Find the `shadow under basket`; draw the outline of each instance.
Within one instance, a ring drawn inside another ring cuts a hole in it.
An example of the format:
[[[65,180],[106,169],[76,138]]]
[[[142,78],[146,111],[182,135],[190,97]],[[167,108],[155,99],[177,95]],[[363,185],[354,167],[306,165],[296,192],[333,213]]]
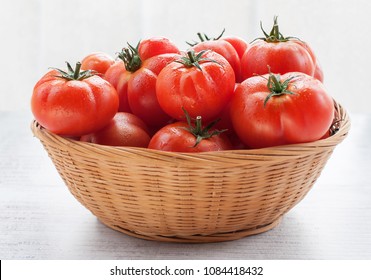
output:
[[[303,199],[317,179],[334,149],[347,136],[350,126],[349,114],[335,101],[334,134],[326,139],[308,143],[249,150],[237,150],[197,153],[180,153],[159,151],[142,148],[104,146],[64,138],[49,132],[34,121],[31,125],[34,135],[39,138],[71,193],[105,225],[126,234],[144,239],[171,242],[215,242],[233,240],[270,230],[279,223],[283,215]]]

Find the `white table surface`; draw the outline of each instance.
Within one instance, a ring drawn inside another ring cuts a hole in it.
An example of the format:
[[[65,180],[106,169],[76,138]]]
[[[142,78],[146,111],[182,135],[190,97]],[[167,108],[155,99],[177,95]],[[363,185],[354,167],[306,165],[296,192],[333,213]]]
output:
[[[229,242],[202,244],[182,244],[155,242],[134,238],[115,231],[103,225],[87,210],[74,199],[59,176],[38,139],[33,137],[30,127],[32,117],[29,113],[15,112],[0,112],[0,259],[74,259],[250,259],[371,259],[371,115],[351,115],[352,125],[349,136],[336,149],[313,188],[303,200],[287,214],[276,228],[265,233]]]

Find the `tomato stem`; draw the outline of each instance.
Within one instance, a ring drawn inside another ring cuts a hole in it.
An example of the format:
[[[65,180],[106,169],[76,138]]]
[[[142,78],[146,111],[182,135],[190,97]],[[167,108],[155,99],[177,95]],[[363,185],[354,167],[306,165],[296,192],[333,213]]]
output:
[[[288,89],[289,84],[293,79],[297,77],[298,76],[292,76],[287,79],[283,81],[282,82],[279,74],[276,75],[270,72],[269,71],[269,76],[267,84],[267,86],[270,92],[270,94],[265,98],[264,102],[264,106],[265,108],[267,102],[274,96],[280,96],[286,94],[294,95],[295,93],[289,90]]]
[[[275,92],[276,93],[282,93],[283,90],[284,92],[284,87],[282,83],[279,81],[280,77],[280,75],[278,75],[270,74],[268,81],[268,86],[270,89],[270,90]],[[269,78],[270,80],[271,82],[269,83]]]
[[[199,36],[200,42],[203,42],[209,40],[209,39],[205,33],[204,32],[204,37],[199,31],[197,34],[198,38]]]
[[[212,59],[202,57],[203,54],[209,50],[204,50],[196,54],[193,49],[187,51],[187,56],[183,56],[178,60],[175,61],[175,62],[183,64],[186,68],[194,67],[198,68],[201,72],[202,70],[201,65],[199,65],[203,62],[211,62],[215,63],[220,64],[220,63]]]
[[[214,130],[210,132],[211,128],[221,119],[218,119],[210,123],[205,127],[203,127],[202,122],[202,118],[201,116],[197,116],[193,124],[188,112],[182,107],[182,109],[185,115],[187,121],[188,127],[184,129],[186,129],[196,137],[196,139],[195,143],[193,147],[196,147],[203,139],[207,139],[213,137],[214,135],[218,135],[226,131],[227,131],[227,129],[221,130]]]
[[[190,63],[193,64],[196,62],[195,53],[195,52],[190,50],[188,51],[187,52],[187,53]]]
[[[263,40],[269,43],[287,42],[288,41],[291,39],[294,39],[301,40],[297,38],[292,36],[285,37],[279,30],[278,20],[278,16],[274,16],[274,21],[273,26],[269,34],[265,31],[262,25],[262,23],[260,20],[260,27],[264,35],[264,37],[260,37],[255,39],[250,43],[252,43],[257,40]]]
[[[135,72],[136,71],[141,67],[142,63],[142,61],[139,55],[138,50],[140,42],[139,41],[136,47],[134,47],[128,43],[128,48],[123,48],[121,52],[118,54],[118,58],[119,58],[123,61],[125,65],[125,69],[131,72]]]
[[[73,76],[75,80],[77,80],[80,74],[81,67],[81,63],[79,62],[77,62],[76,65],[75,69],[74,76]]]
[[[223,35],[225,31],[225,28],[223,28],[223,32],[222,30],[221,34],[214,38],[210,38],[204,33],[198,32],[197,35],[200,41],[201,42],[195,41],[192,42],[194,43],[186,42],[189,46],[191,46],[192,47],[202,42],[209,41],[215,41],[220,39]]]
[[[84,79],[88,78],[97,74],[97,72],[92,70],[87,70],[81,71],[81,62],[77,62],[74,70],[68,62],[66,62],[68,71],[67,72],[57,68],[51,68],[58,71],[60,75],[55,76],[61,78],[68,80],[78,80],[80,81]]]
[[[194,133],[197,134],[201,134],[202,132],[202,118],[201,116],[197,116],[195,122],[196,126],[195,127]]]

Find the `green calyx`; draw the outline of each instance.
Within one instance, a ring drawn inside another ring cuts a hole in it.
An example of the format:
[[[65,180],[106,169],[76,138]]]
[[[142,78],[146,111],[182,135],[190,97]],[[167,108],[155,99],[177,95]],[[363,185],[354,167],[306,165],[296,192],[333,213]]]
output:
[[[139,45],[139,41],[136,47],[134,47],[128,43],[128,48],[123,48],[121,52],[117,56],[124,62],[126,70],[131,71],[129,72],[134,72],[140,68],[142,64],[142,61],[139,55],[138,50]]]
[[[273,97],[276,96],[280,96],[286,94],[294,95],[295,93],[289,90],[288,89],[289,84],[293,79],[297,77],[298,76],[293,76],[283,81],[282,82],[279,74],[275,75],[276,74],[269,73],[269,77],[268,79],[267,86],[270,92],[270,94],[265,98],[264,102],[264,106],[265,108],[267,102]]]
[[[214,130],[210,131],[211,129],[220,119],[218,119],[212,122],[205,127],[203,127],[202,122],[202,118],[201,116],[197,116],[193,124],[192,121],[187,111],[183,108],[182,108],[184,112],[188,125],[189,126],[184,128],[196,137],[196,141],[193,147],[196,147],[203,139],[207,139],[213,137],[214,135],[218,135],[226,131],[227,131],[227,129],[221,130]]]
[[[185,42],[190,46],[191,46],[191,47],[196,45],[200,43],[201,42],[210,41],[212,41],[219,40],[223,35],[225,31],[225,28],[224,28],[220,35],[216,37],[212,38],[208,37],[205,33],[201,34],[200,32],[197,33],[198,39],[199,37],[200,42],[197,41],[193,41],[192,43],[189,42]]]
[[[91,70],[87,70],[81,71],[81,63],[79,62],[76,63],[75,69],[74,70],[68,62],[66,62],[67,66],[67,72],[57,68],[51,68],[58,71],[60,75],[56,75],[56,77],[62,78],[68,80],[78,80],[80,81],[95,75],[97,74],[95,71]]]
[[[203,54],[209,50],[204,50],[196,54],[193,50],[189,50],[188,52],[187,50],[187,56],[184,56],[177,60],[175,62],[183,64],[186,68],[194,67],[198,68],[201,72],[202,70],[201,65],[199,65],[203,62],[211,62],[215,63],[220,64],[220,63],[212,59],[202,57]]]
[[[265,31],[262,26],[262,22],[260,22],[260,26],[263,33],[265,37],[261,38],[256,38],[259,39],[260,39],[270,43],[285,42],[294,37],[284,37],[280,31],[279,32],[279,28],[277,20],[278,17],[276,15],[274,18],[274,23],[272,28],[269,34],[265,32]]]

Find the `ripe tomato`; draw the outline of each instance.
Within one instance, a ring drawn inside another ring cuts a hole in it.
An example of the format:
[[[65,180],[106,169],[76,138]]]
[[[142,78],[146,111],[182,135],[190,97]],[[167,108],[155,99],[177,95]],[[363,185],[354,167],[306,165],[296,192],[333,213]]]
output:
[[[86,135],[82,136],[80,140],[83,141],[98,144],[115,146],[147,147],[149,143],[150,139],[149,133],[147,128],[144,122],[136,116],[130,113],[124,112],[118,112],[110,122],[102,129],[93,133]]]
[[[203,35],[200,33],[197,34],[201,41],[200,43],[196,43],[191,47],[195,52],[199,52],[203,50],[211,50],[223,56],[229,63],[232,67],[235,75],[236,82],[241,82],[241,64],[240,57],[238,52],[242,52],[242,48],[246,48],[244,44],[245,42],[241,39],[231,37],[228,39],[223,39],[221,38],[225,30],[223,30],[222,34],[216,38],[212,39],[208,38],[206,34]]]
[[[178,57],[179,51],[175,45],[168,40],[161,37],[157,37],[142,41],[135,47],[128,45],[128,48],[123,49],[119,56],[122,62],[117,62],[111,66],[106,73],[105,78],[114,84],[117,90],[120,100],[120,111],[126,111],[131,112],[139,117],[149,126],[157,127],[165,125],[171,118],[162,109],[157,101],[156,92],[156,84],[157,76],[162,69],[164,67]],[[167,53],[171,51],[174,53]]]
[[[324,79],[324,75],[322,69],[322,68],[313,50],[307,43],[300,40],[295,41],[299,44],[301,44],[309,53],[313,61],[315,67],[313,77],[314,77],[323,83]]]
[[[237,52],[240,59],[241,59],[245,52],[248,47],[248,43],[246,41],[239,37],[235,36],[227,36],[229,37],[224,37],[220,40],[224,40],[228,42],[234,47]]]
[[[114,63],[114,59],[112,57],[105,53],[101,52],[96,52],[88,55],[81,61],[81,68],[85,70],[91,70],[95,71],[103,76],[109,67]]]
[[[143,120],[148,126],[155,127],[161,127],[166,124],[172,119],[160,106],[157,98],[156,87],[156,81],[161,70],[167,65],[175,60],[179,56],[176,54],[162,54],[151,58],[144,61],[141,68],[133,73],[128,73],[127,71],[128,76],[122,75],[118,88],[121,92],[124,87],[127,91],[128,101],[132,112]]]
[[[161,54],[170,53],[179,53],[179,50],[177,46],[168,39],[164,37],[153,37],[148,39],[142,40],[138,46],[138,53],[142,61],[146,60],[150,58]]]
[[[93,132],[102,128],[109,123],[117,111],[119,103],[117,92],[112,85],[97,75],[92,75],[90,70],[80,72],[81,63],[77,63],[74,70],[67,62],[68,68],[68,73],[61,70],[51,70],[38,81],[34,88],[31,100],[31,108],[35,118],[42,126],[54,133],[67,136],[79,136]]]
[[[277,22],[277,16],[274,20],[274,25],[270,34],[265,33],[263,29],[266,38],[260,38],[253,41],[247,49],[241,60],[241,71],[242,79],[244,80],[255,75],[262,75],[269,72],[283,74],[289,72],[301,72],[313,76],[315,71],[315,62],[307,48],[304,46],[302,41],[289,37],[286,38],[280,33]]]
[[[313,77],[317,79],[323,83],[324,81],[324,76],[322,68],[318,61],[317,60],[315,67],[315,71]]]
[[[155,133],[150,142],[148,148],[152,149],[175,152],[198,152],[215,151],[232,149],[232,146],[229,140],[225,135],[221,134],[224,131],[210,131],[212,124],[208,125],[205,129],[202,125],[201,117],[197,117],[193,125],[188,115],[187,122],[182,121],[173,123],[165,126]]]
[[[252,77],[246,80],[237,87],[231,103],[231,119],[235,130],[241,141],[251,148],[256,148],[314,141],[320,139],[329,129],[333,120],[334,114],[334,106],[332,98],[327,93],[322,83],[316,79],[303,73],[296,72],[292,72],[281,75],[269,74],[262,76],[258,76]]]
[[[234,72],[230,65],[224,57],[212,51],[203,51],[197,54],[190,50],[187,55],[163,68],[157,78],[156,90],[159,103],[163,110],[172,117],[178,120],[184,120],[184,116],[183,107],[193,119],[200,115],[204,121],[208,122],[215,119],[222,111],[231,98],[234,90],[235,80]]]
[[[118,89],[118,85],[121,75],[125,75],[122,73],[126,73],[125,65],[123,61],[120,59],[118,59],[111,65],[105,73],[104,78],[106,80],[112,85],[113,85],[116,90]],[[121,88],[121,92],[119,91],[118,90],[119,102],[119,106],[118,111],[121,112],[131,112],[126,92],[122,92],[125,90]]]

